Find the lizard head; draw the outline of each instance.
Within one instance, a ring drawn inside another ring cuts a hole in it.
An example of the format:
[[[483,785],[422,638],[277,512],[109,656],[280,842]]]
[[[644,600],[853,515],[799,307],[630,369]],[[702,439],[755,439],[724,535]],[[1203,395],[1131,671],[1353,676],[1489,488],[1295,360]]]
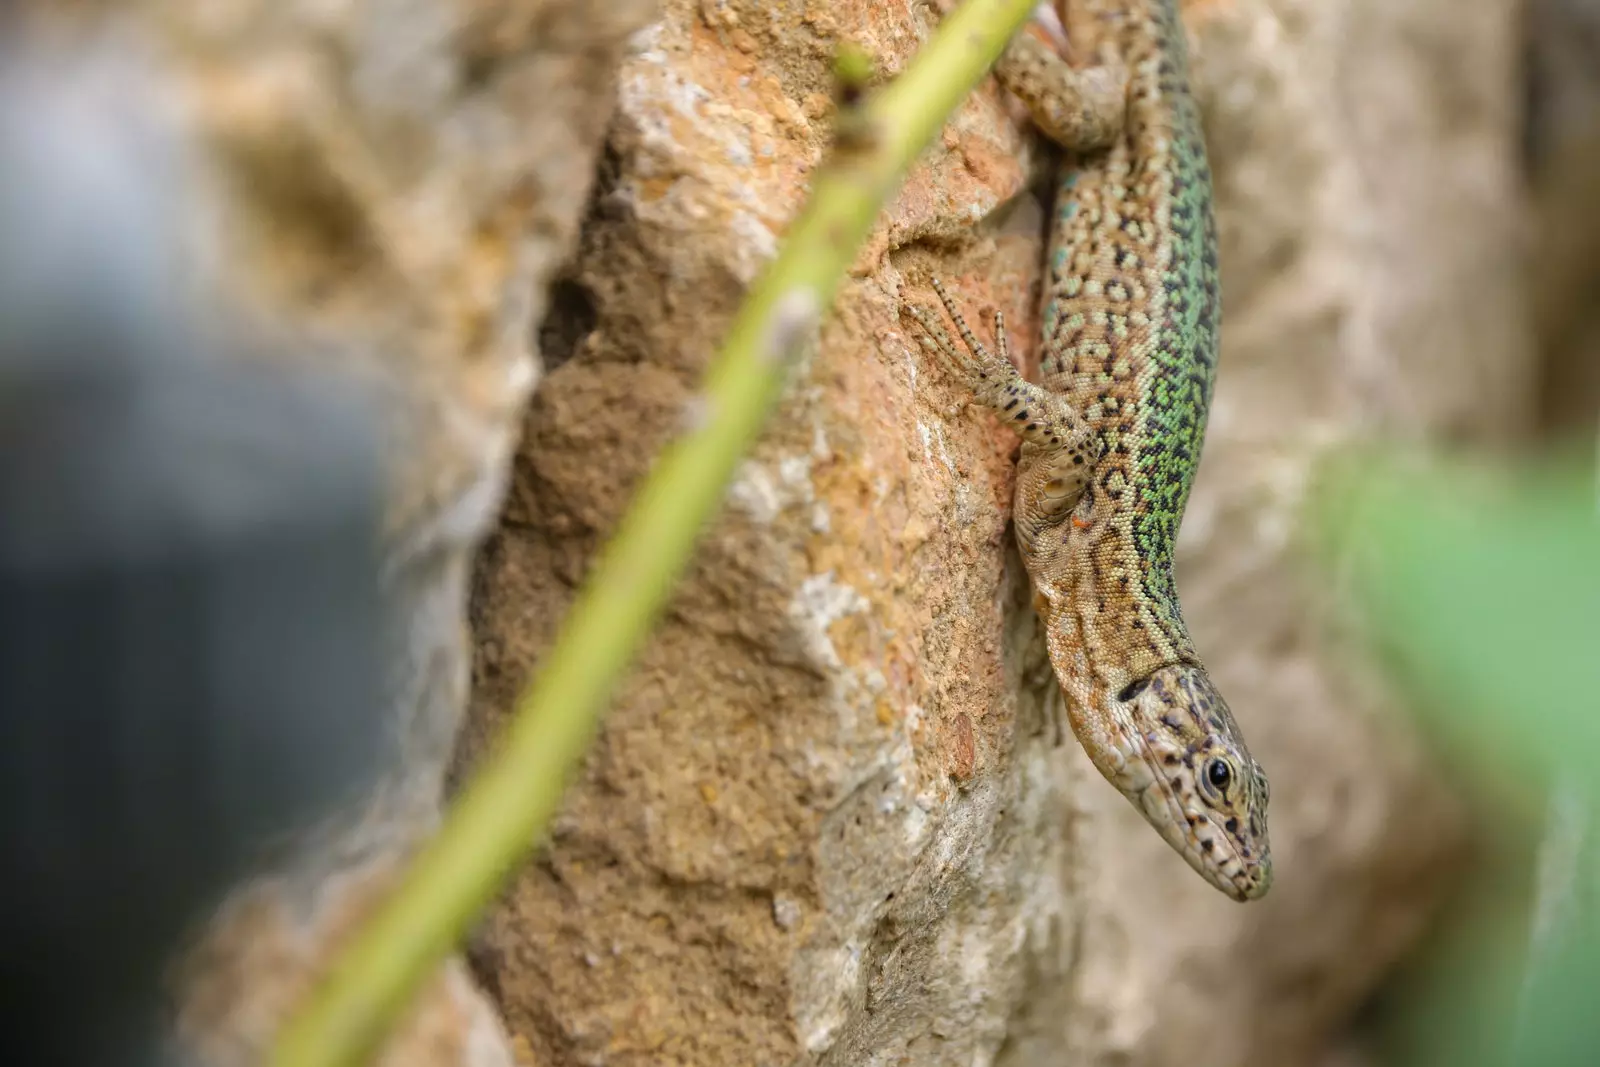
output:
[[[1239,902],[1262,897],[1273,883],[1267,824],[1269,789],[1265,774],[1249,752],[1229,708],[1201,667],[1188,665],[1166,666],[1128,687],[1118,696],[1119,720],[1132,726],[1125,740],[1133,755],[1116,774],[1108,776],[1172,847],[1211,884]]]

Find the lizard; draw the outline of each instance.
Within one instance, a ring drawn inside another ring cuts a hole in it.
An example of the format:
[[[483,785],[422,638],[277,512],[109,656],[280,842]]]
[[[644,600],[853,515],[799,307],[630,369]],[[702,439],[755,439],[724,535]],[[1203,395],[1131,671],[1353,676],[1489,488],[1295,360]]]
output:
[[[1081,31],[1105,47],[1100,66],[1078,71],[1041,35],[1019,33],[996,68],[1001,84],[1022,100],[1043,132],[1073,154],[1057,187],[1043,288],[1041,382],[1028,382],[1011,363],[1002,314],[994,313],[995,351],[976,338],[938,277],[931,282],[965,347],[959,349],[932,312],[906,301],[900,308],[917,325],[916,340],[961,382],[966,400],[992,409],[1022,437],[1012,504],[1014,533],[1074,734],[1096,767],[1205,881],[1241,903],[1265,895],[1273,881],[1267,822],[1269,783],[1196,651],[1181,613],[1173,572],[1173,548],[1202,450],[1219,349],[1220,297],[1211,175],[1196,102],[1188,88],[1186,39],[1175,0],[1066,0],[1057,4],[1076,41]],[[1096,116],[1093,76],[1113,79],[1112,119]]]

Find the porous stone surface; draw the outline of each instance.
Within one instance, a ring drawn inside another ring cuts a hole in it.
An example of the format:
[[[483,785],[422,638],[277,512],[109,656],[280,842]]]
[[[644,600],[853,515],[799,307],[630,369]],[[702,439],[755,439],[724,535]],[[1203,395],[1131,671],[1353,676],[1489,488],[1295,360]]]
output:
[[[1463,819],[1396,703],[1346,656],[1348,642],[1301,563],[1295,523],[1313,461],[1330,447],[1375,436],[1500,438],[1524,419],[1531,393],[1516,262],[1515,4],[1358,0],[1213,0],[1186,5],[1218,191],[1225,310],[1221,379],[1204,462],[1179,547],[1179,584],[1196,642],[1274,782],[1272,824],[1278,883],[1266,900],[1240,907],[1200,882],[1052,727],[1056,693],[1007,528],[1013,436],[963,399],[896,320],[896,300],[936,269],[972,310],[1003,308],[1015,351],[1033,366],[1043,211],[1029,178],[1048,159],[992,82],[964,103],[883,216],[767,434],[746,462],[659,629],[630,673],[544,847],[483,925],[470,958],[539,1064],[1095,1064],[1280,1067],[1362,1059],[1341,1029],[1434,915],[1466,840]],[[460,764],[469,769],[489,742],[651,459],[693,409],[697,379],[745,290],[780,242],[827,140],[831,50],[848,36],[894,71],[929,31],[927,13],[910,4],[669,0],[620,71],[619,106],[580,243],[543,328],[552,369],[531,404],[504,514],[474,575],[475,692]]]
[[[391,756],[377,789],[357,795],[228,900],[177,967],[176,1011],[182,1043],[203,1065],[255,1064],[284,1013],[395,875],[410,849],[435,826],[470,675],[465,610],[470,560],[500,507],[521,414],[540,373],[536,336],[555,269],[570,256],[615,97],[617,65],[631,36],[654,12],[650,0],[318,0],[219,0],[203,4],[27,5],[28,30],[53,47],[99,49],[128,67],[183,157],[172,176],[184,186],[183,240],[196,301],[228,306],[223,321],[258,332],[263,356],[354,379],[377,403],[388,437],[390,480],[383,537],[385,578],[395,609],[386,673],[386,736],[372,739]],[[509,1065],[514,1051],[496,1015],[458,959],[435,979],[383,1054],[384,1065]]]

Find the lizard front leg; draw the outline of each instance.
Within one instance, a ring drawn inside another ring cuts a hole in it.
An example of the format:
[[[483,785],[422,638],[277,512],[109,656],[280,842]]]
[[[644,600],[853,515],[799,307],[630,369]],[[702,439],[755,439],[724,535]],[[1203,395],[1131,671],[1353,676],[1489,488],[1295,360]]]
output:
[[[1024,439],[1015,496],[1014,520],[1019,542],[1031,565],[1043,533],[1060,525],[1082,497],[1094,465],[1104,449],[1100,437],[1064,398],[1024,379],[1010,361],[1002,314],[996,311],[994,327],[997,351],[991,352],[971,331],[939,279],[933,278],[933,286],[962,339],[966,350],[956,345],[942,325],[924,308],[908,304],[902,308],[921,328],[919,342],[971,390],[973,397],[1003,417]]]

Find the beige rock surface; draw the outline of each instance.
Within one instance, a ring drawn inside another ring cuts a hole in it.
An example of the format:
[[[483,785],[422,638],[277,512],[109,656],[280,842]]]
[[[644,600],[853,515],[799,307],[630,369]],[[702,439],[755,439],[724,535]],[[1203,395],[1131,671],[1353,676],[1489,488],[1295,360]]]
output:
[[[1312,459],[1330,444],[1382,434],[1503,436],[1522,420],[1530,392],[1517,287],[1513,3],[1393,5],[1371,0],[1216,0],[1188,5],[1218,184],[1226,318],[1222,378],[1206,457],[1180,546],[1180,582],[1195,637],[1273,779],[1278,886],[1261,904],[1238,907],[1199,882],[1096,774],[1074,744],[1051,746],[1048,702],[1055,698],[1007,527],[1011,436],[970,411],[903,333],[892,309],[933,268],[956,281],[969,306],[1005,309],[1016,350],[1032,353],[1041,209],[1026,188],[1038,151],[992,84],[964,105],[888,212],[774,424],[747,464],[664,623],[624,687],[546,848],[486,922],[472,957],[517,1032],[541,1064],[1168,1064],[1278,1067],[1327,1062],[1339,1028],[1427,924],[1461,852],[1464,824],[1397,708],[1337,654],[1343,642],[1296,557],[1294,514]],[[849,35],[894,70],[927,30],[909,4],[672,0],[621,71],[620,106],[578,254],[545,327],[554,368],[532,403],[505,514],[474,578],[475,694],[462,757],[470,765],[552,635],[590,556],[694,395],[695,382],[743,290],[780,240],[826,137],[827,62],[835,40]]]
[[[280,342],[276,349],[361,379],[379,396],[392,438],[393,482],[385,532],[387,580],[398,600],[399,625],[390,654],[389,700],[394,758],[376,794],[358,797],[310,839],[295,844],[289,864],[238,890],[181,968],[178,1011],[183,1038],[204,1064],[253,1064],[281,1014],[393,875],[408,849],[434,826],[470,676],[465,614],[469,560],[499,509],[520,415],[540,370],[534,340],[552,273],[570,254],[613,102],[616,66],[629,37],[652,13],[650,0],[480,0],[443,4],[410,0],[331,0],[314,4],[224,0],[204,4],[40,5],[44,33],[95,41],[139,65],[190,159],[188,233],[199,292],[241,310]],[[509,1065],[513,1054],[493,1010],[457,960],[435,981],[382,1060],[386,1064]]]

